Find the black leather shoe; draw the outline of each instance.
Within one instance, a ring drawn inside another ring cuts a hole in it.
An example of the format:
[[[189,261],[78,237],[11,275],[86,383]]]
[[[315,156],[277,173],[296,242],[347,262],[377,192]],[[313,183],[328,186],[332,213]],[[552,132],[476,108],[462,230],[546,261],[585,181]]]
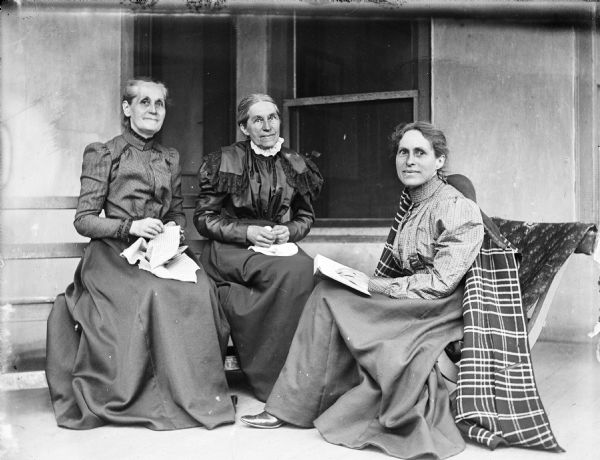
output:
[[[259,414],[255,415],[247,415],[240,418],[241,422],[247,425],[255,428],[268,429],[274,429],[283,426],[285,422],[272,415],[265,411],[264,411]]]

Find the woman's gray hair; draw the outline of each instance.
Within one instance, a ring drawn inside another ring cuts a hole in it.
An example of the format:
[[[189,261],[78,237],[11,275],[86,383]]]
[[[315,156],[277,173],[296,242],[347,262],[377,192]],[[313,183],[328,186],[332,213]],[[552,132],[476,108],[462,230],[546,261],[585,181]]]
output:
[[[274,100],[270,95],[261,93],[254,93],[243,97],[238,104],[237,109],[237,116],[236,118],[238,126],[246,126],[249,116],[249,111],[250,107],[256,103],[261,102],[269,102],[275,105],[276,109],[277,115],[280,116],[279,108],[278,107]]]
[[[160,81],[154,79],[150,77],[139,76],[128,80],[125,84],[121,100],[123,102],[125,101],[129,104],[131,104],[133,100],[138,94],[138,86],[142,83],[152,83],[157,85],[163,89],[165,99],[165,103],[168,96],[168,90],[165,84]],[[122,123],[124,127],[129,127],[129,118],[123,112],[122,117]]]

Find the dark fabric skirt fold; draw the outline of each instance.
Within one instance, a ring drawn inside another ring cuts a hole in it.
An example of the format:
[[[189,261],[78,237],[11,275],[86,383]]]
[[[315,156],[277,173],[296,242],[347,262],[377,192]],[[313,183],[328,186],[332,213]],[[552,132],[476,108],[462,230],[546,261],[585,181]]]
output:
[[[76,271],[73,283],[57,298],[48,320],[46,373],[57,423],[61,426],[74,429],[88,429],[106,424],[139,425],[156,430],[167,430],[200,426],[211,428],[234,421],[234,409],[229,393],[222,363],[230,329],[220,309],[215,287],[203,270],[197,270],[197,284],[159,278],[128,263],[119,256],[124,246],[119,240],[91,240]]]
[[[330,281],[322,281],[315,289],[307,303],[284,367],[266,404],[267,411],[292,424],[308,427],[314,425],[327,441],[352,448],[377,447],[392,456],[408,459],[417,458],[445,458],[463,451],[465,444],[451,414],[448,392],[435,362],[448,343],[459,339],[463,334],[461,312],[462,288],[445,299],[431,300],[392,299],[378,294],[368,297],[359,295]]]
[[[305,303],[313,288],[313,259],[300,249],[296,255],[284,257],[269,256],[249,250],[245,247],[212,241],[203,252],[201,260],[208,274],[215,282],[218,288],[219,298],[231,328],[231,336],[238,353],[240,365],[256,397],[262,401],[266,400],[287,356],[290,345]]]

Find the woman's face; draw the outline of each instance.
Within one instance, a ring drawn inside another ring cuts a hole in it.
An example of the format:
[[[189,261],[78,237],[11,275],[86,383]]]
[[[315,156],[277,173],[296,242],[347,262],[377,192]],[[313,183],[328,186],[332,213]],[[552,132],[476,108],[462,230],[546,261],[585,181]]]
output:
[[[398,176],[401,182],[408,188],[414,188],[427,182],[437,174],[438,169],[442,168],[445,162],[445,156],[436,157],[431,143],[417,130],[409,130],[403,136],[399,143],[396,158],[396,167]]]
[[[274,146],[278,141],[280,133],[280,119],[277,113],[277,107],[273,103],[265,101],[261,101],[252,105],[249,110],[249,117],[246,126],[240,125],[241,131],[246,135],[259,147],[263,149],[267,149]]]
[[[166,113],[165,102],[165,95],[163,87],[151,82],[140,82],[137,87],[137,94],[130,103],[123,101],[122,106],[124,114],[130,119],[131,128],[137,133],[146,138],[150,137],[157,133],[162,127]]]

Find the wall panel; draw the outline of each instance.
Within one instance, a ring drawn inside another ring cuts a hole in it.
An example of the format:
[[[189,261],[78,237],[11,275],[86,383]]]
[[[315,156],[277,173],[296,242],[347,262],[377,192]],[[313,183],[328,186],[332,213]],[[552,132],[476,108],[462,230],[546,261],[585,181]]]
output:
[[[433,61],[432,102],[434,122],[447,133],[451,149],[450,170],[468,175],[475,184],[479,202],[488,214],[518,220],[547,221],[571,221],[577,218],[575,179],[577,175],[575,159],[575,99],[574,61],[575,33],[572,27],[557,27],[534,25],[516,25],[481,21],[435,20],[433,27]]]

